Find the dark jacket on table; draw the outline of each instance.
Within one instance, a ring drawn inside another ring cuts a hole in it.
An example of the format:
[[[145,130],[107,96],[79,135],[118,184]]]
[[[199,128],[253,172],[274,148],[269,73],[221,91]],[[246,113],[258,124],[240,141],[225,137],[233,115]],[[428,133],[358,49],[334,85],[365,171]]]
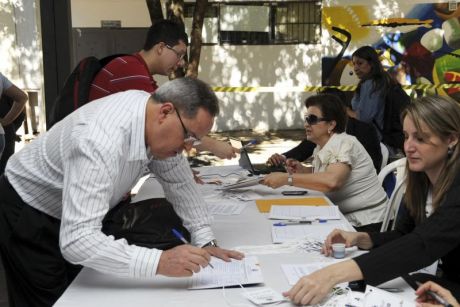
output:
[[[375,127],[372,125],[358,120],[354,118],[349,117],[347,122],[346,133],[355,136],[364,147],[370,156],[377,171],[380,171],[382,159],[380,144]],[[283,154],[287,158],[291,158],[299,161],[303,161],[311,156],[316,145],[308,140],[303,140],[300,144]]]
[[[403,204],[399,213],[395,230],[381,233],[369,233],[374,244],[374,248],[368,253],[354,258],[360,268],[367,283],[376,285],[407,273],[415,271],[430,265],[437,260],[442,259],[443,278],[456,283],[460,283],[460,174],[459,172],[440,207],[432,215],[423,222],[417,225]]]

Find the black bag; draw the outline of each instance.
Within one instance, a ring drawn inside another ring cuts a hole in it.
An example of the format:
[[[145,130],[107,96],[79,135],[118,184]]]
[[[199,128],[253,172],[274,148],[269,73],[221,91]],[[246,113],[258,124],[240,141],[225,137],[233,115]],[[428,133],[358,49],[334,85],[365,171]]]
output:
[[[397,149],[403,150],[404,142],[404,138],[403,129],[400,117],[402,112],[407,106],[410,102],[410,98],[402,88],[400,84],[393,84],[390,88],[385,98],[384,116],[383,125],[383,131],[379,129],[382,135],[382,143],[383,143]],[[377,129],[379,127],[376,125]]]
[[[87,57],[81,60],[67,78],[54,103],[48,123],[48,129],[72,112],[88,102],[91,85],[96,75],[104,66],[117,57],[126,55],[124,54],[117,54],[108,56],[100,60],[93,56]]]
[[[172,230],[173,228],[182,233],[184,237],[190,242],[190,234],[184,227],[181,218],[177,215],[172,206],[165,198],[154,198],[134,203],[130,203],[130,199],[123,201],[108,212],[103,221],[102,231],[107,235],[112,235],[117,239],[124,238],[131,244],[143,247],[165,250],[184,243],[173,235]]]

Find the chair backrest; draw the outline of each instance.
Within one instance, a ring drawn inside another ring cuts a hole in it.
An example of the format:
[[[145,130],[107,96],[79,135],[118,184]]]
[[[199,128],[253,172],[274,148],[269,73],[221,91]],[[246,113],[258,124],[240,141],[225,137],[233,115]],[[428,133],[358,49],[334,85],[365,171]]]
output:
[[[380,170],[381,170],[387,165],[389,157],[389,152],[388,148],[384,144],[380,142],[380,146],[382,155],[382,160]]]
[[[382,224],[381,231],[386,231],[391,221],[393,220],[392,229],[394,229],[396,219],[400,204],[406,188],[405,181],[405,176],[406,158],[401,158],[387,165],[382,169],[378,175],[379,180],[382,184],[387,175],[391,173],[395,173],[396,180],[394,188],[389,198],[389,201],[385,212],[385,216]]]

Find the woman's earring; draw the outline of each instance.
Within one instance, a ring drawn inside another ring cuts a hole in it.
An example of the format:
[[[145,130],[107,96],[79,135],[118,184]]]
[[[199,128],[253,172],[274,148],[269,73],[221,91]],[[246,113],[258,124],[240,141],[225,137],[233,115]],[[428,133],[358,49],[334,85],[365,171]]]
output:
[[[447,155],[449,159],[452,155],[453,153],[453,147],[449,146],[448,148]]]

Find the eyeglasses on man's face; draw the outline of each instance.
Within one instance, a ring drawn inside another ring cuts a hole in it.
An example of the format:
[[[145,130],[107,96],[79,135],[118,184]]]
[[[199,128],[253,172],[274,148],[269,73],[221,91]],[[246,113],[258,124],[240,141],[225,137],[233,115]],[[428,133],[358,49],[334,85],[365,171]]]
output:
[[[201,144],[201,140],[188,131],[183,122],[179,113],[179,109],[175,108],[177,116],[178,116],[180,122],[183,129],[184,135],[184,143],[188,145],[197,146]]]
[[[315,115],[312,114],[310,115],[305,116],[305,122],[309,124],[307,125],[313,125],[317,124],[322,121],[328,121],[328,119],[319,117]]]
[[[171,46],[169,45],[165,45],[167,49],[168,49],[174,52],[178,60],[178,61],[183,60],[184,56],[185,58],[185,53],[182,53],[176,50]]]

